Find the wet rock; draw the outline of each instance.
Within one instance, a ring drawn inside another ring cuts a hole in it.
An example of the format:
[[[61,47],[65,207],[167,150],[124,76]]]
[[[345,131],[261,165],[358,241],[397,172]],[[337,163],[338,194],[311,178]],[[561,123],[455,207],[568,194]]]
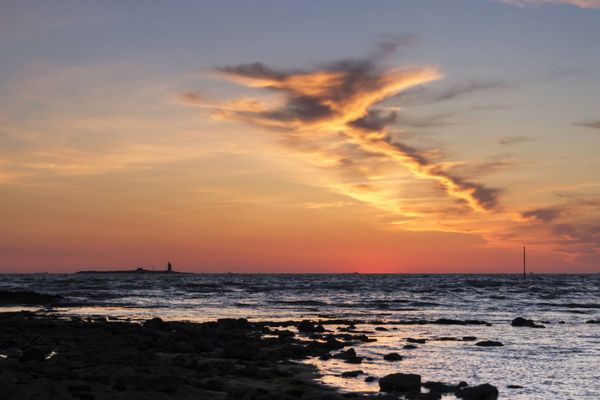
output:
[[[406,341],[409,343],[415,343],[422,344],[426,343],[427,340],[422,338],[406,338]]]
[[[416,374],[393,373],[384,377],[379,380],[380,391],[387,392],[400,392],[419,391],[421,386],[421,376]]]
[[[481,341],[476,343],[477,346],[486,347],[499,347],[504,346],[503,343],[502,343],[498,341],[492,341],[486,340],[488,341]]]
[[[377,380],[377,378],[373,376],[369,376],[364,379],[365,382],[373,382]]]
[[[0,291],[0,305],[53,305],[58,303],[65,298],[59,295],[44,294],[29,291]]]
[[[598,320],[589,320],[585,322],[588,324],[598,324],[600,323],[600,319]],[[561,322],[564,323],[564,321]]]
[[[363,359],[363,357],[352,357],[354,358],[345,359],[344,362],[350,364],[361,364]]]
[[[196,348],[191,344],[187,342],[179,341],[181,342],[176,343],[175,348],[175,352],[182,353],[192,353],[196,351]]]
[[[512,389],[522,389],[523,387],[524,386],[516,385],[507,385],[507,388]]]
[[[66,381],[65,383],[69,392],[90,392],[92,389],[91,385],[87,382],[79,380],[74,380],[72,381]]]
[[[400,354],[394,352],[384,355],[384,360],[389,361],[399,361],[403,359],[403,358]]]
[[[467,383],[462,381],[456,385],[452,385],[440,382],[429,381],[422,383],[422,386],[432,391],[440,393],[453,393],[468,385]]]
[[[388,331],[388,329],[384,327],[376,327],[375,330],[378,331]]]
[[[461,398],[467,400],[497,400],[499,393],[496,387],[492,385],[486,383],[486,384],[463,388],[455,393],[456,397]]]
[[[424,393],[416,391],[412,391],[414,392],[409,392],[404,394],[404,398],[410,400],[437,400],[441,399],[441,394],[436,392],[432,392]]]
[[[17,383],[17,378],[16,374],[12,371],[8,370],[1,373],[0,374],[0,387],[5,387],[9,385],[13,385],[13,384]]]
[[[406,344],[408,345],[404,345],[403,348],[408,350],[413,349],[419,348],[418,347],[418,346],[411,344]]]
[[[356,351],[352,348],[347,349],[349,350],[342,351],[334,355],[333,354],[333,358],[338,359],[344,359],[342,360],[353,358],[357,356]]]
[[[164,329],[166,328],[166,324],[161,318],[155,317],[144,322],[144,327],[156,329]]]
[[[431,322],[432,324],[445,325],[480,325],[491,326],[490,322],[479,320],[457,320],[445,318],[441,318]]]
[[[120,376],[113,386],[119,390],[132,390],[156,392],[162,392],[171,393],[177,390],[178,387],[182,386],[185,382],[182,377],[171,375],[161,375],[140,374],[125,376]]]
[[[536,324],[533,320],[527,319],[520,317],[516,317],[518,318],[513,319],[511,323],[511,326],[518,327],[522,327],[541,328],[545,328],[543,327],[545,326]]]
[[[221,352],[222,357],[232,359],[250,360],[259,354],[259,349],[256,345],[237,340],[224,343],[222,353]]]
[[[462,337],[462,340],[465,341],[476,341],[477,339],[477,337],[473,336],[466,336]]]
[[[342,373],[341,376],[343,378],[354,378],[360,375],[364,374],[365,373],[361,370],[356,370],[352,371],[347,371]]]
[[[302,333],[320,333],[325,332],[325,328],[321,325],[317,325],[308,320],[302,320],[297,326],[298,331]]]
[[[26,363],[24,362],[35,361],[41,362],[46,359],[47,353],[43,350],[38,347],[31,347],[23,351],[23,353],[20,358],[20,361]]]
[[[65,385],[61,383],[47,379],[38,379],[23,385],[22,384],[11,399],[12,400],[72,400],[74,398],[68,391]]]

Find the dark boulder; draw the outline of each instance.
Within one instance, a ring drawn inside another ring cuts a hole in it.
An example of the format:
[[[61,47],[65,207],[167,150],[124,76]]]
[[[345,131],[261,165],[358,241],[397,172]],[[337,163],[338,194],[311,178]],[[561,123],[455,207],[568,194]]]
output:
[[[379,380],[380,391],[387,392],[400,392],[419,391],[421,386],[421,376],[416,374],[412,374],[394,373],[384,377]]]
[[[377,380],[377,378],[373,376],[369,376],[364,379],[365,382],[373,382]]]
[[[432,324],[443,325],[480,325],[491,326],[491,324],[486,321],[478,320],[457,320],[445,318],[441,318],[432,322]]]
[[[492,385],[486,383],[486,384],[463,388],[455,393],[456,397],[461,398],[467,400],[497,400],[499,393],[497,388]]]
[[[325,330],[323,326],[314,324],[310,321],[308,320],[302,320],[297,326],[298,331],[302,333],[320,333],[325,332]]]
[[[153,318],[145,321],[143,325],[148,328],[157,329],[167,329],[167,325],[161,318],[157,317]]]
[[[467,383],[462,381],[456,385],[452,385],[440,382],[427,381],[422,384],[422,386],[432,391],[440,393],[453,393],[468,385]]]
[[[426,343],[427,340],[426,339],[418,338],[406,338],[406,341],[409,343],[415,343],[422,344]]]
[[[389,361],[399,361],[403,359],[403,357],[397,353],[394,352],[384,355],[384,360]]]
[[[341,359],[345,361],[344,362],[352,364],[359,364],[361,363],[363,358],[357,356],[355,350],[352,348],[349,349],[341,352],[334,355],[333,358],[337,359]]]
[[[45,360],[47,355],[47,353],[41,349],[37,347],[30,347],[24,351],[20,358],[20,361],[23,362],[36,361],[41,362]]]
[[[342,373],[341,376],[343,378],[354,378],[360,375],[364,374],[365,373],[361,370],[356,370],[352,371],[347,371]]]
[[[413,391],[404,394],[404,398],[408,400],[437,400],[441,399],[441,394],[436,392],[431,392],[425,393],[417,391]]]
[[[413,349],[419,348],[418,347],[418,346],[411,344],[406,344],[408,345],[404,345],[403,348],[408,350]]]
[[[514,385],[510,384],[512,385],[507,385],[507,388],[512,389],[521,389],[524,387],[519,385]]]
[[[357,357],[355,350],[352,348],[347,349],[349,350],[342,351],[332,356],[334,357],[332,358],[345,360]]]
[[[59,399],[70,400],[75,398],[68,392],[67,387],[62,382],[58,382],[43,378],[29,382],[25,385],[21,385],[15,394],[11,396],[11,400],[57,400]]]
[[[59,295],[42,294],[40,293],[29,291],[0,291],[0,305],[52,305],[57,303],[64,298]]]
[[[184,379],[180,376],[166,375],[135,374],[137,375],[122,376],[118,377],[116,382],[114,383],[113,387],[118,390],[132,390],[154,392],[159,392],[172,393],[185,383]]]
[[[477,346],[486,347],[499,347],[504,346],[501,342],[497,341],[492,341],[486,340],[488,341],[481,341],[476,343]]]
[[[533,320],[527,319],[520,317],[516,317],[518,318],[513,319],[511,323],[511,326],[516,327],[522,327],[541,328],[545,328],[543,327],[545,326],[536,324]]]

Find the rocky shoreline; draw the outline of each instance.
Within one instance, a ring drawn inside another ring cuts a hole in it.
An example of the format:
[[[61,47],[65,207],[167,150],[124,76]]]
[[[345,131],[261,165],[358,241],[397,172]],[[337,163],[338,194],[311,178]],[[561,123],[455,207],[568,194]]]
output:
[[[422,382],[419,374],[397,373],[379,377],[380,394],[340,393],[315,381],[319,371],[300,361],[312,357],[342,359],[351,366],[362,362],[353,347],[373,339],[354,329],[351,322],[334,332],[315,322],[250,322],[244,319],[223,319],[206,323],[167,322],[158,318],[135,322],[103,317],[89,318],[63,317],[31,312],[0,313],[0,398],[17,400],[32,399],[74,399],[89,400],[112,399],[220,399],[295,400],[360,398],[369,399],[440,399],[443,394],[453,394],[462,399],[496,399],[498,390],[490,384],[469,386],[464,382],[449,384],[438,382]],[[349,369],[347,377],[361,380],[362,371]]]

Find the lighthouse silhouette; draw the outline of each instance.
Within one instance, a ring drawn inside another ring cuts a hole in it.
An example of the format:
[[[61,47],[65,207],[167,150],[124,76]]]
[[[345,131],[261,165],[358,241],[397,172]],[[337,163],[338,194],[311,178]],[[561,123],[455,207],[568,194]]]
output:
[[[169,261],[167,265],[167,272],[173,272],[172,269],[172,265],[170,261]]]

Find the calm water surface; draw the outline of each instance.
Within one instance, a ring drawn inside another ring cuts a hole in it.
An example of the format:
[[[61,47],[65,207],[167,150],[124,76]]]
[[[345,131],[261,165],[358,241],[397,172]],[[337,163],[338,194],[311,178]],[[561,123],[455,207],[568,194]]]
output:
[[[600,275],[535,275],[524,279],[515,275],[240,275],[231,274],[199,275],[194,274],[148,275],[73,274],[65,275],[40,274],[36,275],[0,275],[0,289],[24,289],[64,295],[77,306],[54,309],[57,313],[87,315],[99,314],[136,318],[160,317],[167,319],[202,321],[225,317],[246,317],[252,320],[276,320],[330,318],[345,318],[366,321],[356,326],[360,330],[373,331],[368,335],[378,340],[355,347],[358,355],[372,358],[358,366],[335,361],[308,360],[322,370],[324,382],[345,390],[378,391],[378,383],[365,383],[363,378],[339,379],[340,372],[357,369],[378,377],[392,372],[419,373],[424,379],[456,383],[461,380],[474,384],[489,382],[499,387],[501,398],[522,399],[600,399],[600,324],[585,324],[590,319],[600,319]],[[390,322],[423,319],[431,320],[441,318],[476,319],[489,321],[493,326],[384,325],[388,331],[374,331],[376,321]],[[474,342],[434,340],[441,337],[457,337],[474,336],[481,340],[500,340],[505,347],[487,348],[474,346]],[[544,322],[546,329],[514,328],[509,323],[516,315]],[[425,338],[429,341],[413,350],[402,350],[406,337]],[[394,350],[405,356],[401,362],[385,362],[382,356]],[[509,384],[521,385],[523,389],[506,389]]]

